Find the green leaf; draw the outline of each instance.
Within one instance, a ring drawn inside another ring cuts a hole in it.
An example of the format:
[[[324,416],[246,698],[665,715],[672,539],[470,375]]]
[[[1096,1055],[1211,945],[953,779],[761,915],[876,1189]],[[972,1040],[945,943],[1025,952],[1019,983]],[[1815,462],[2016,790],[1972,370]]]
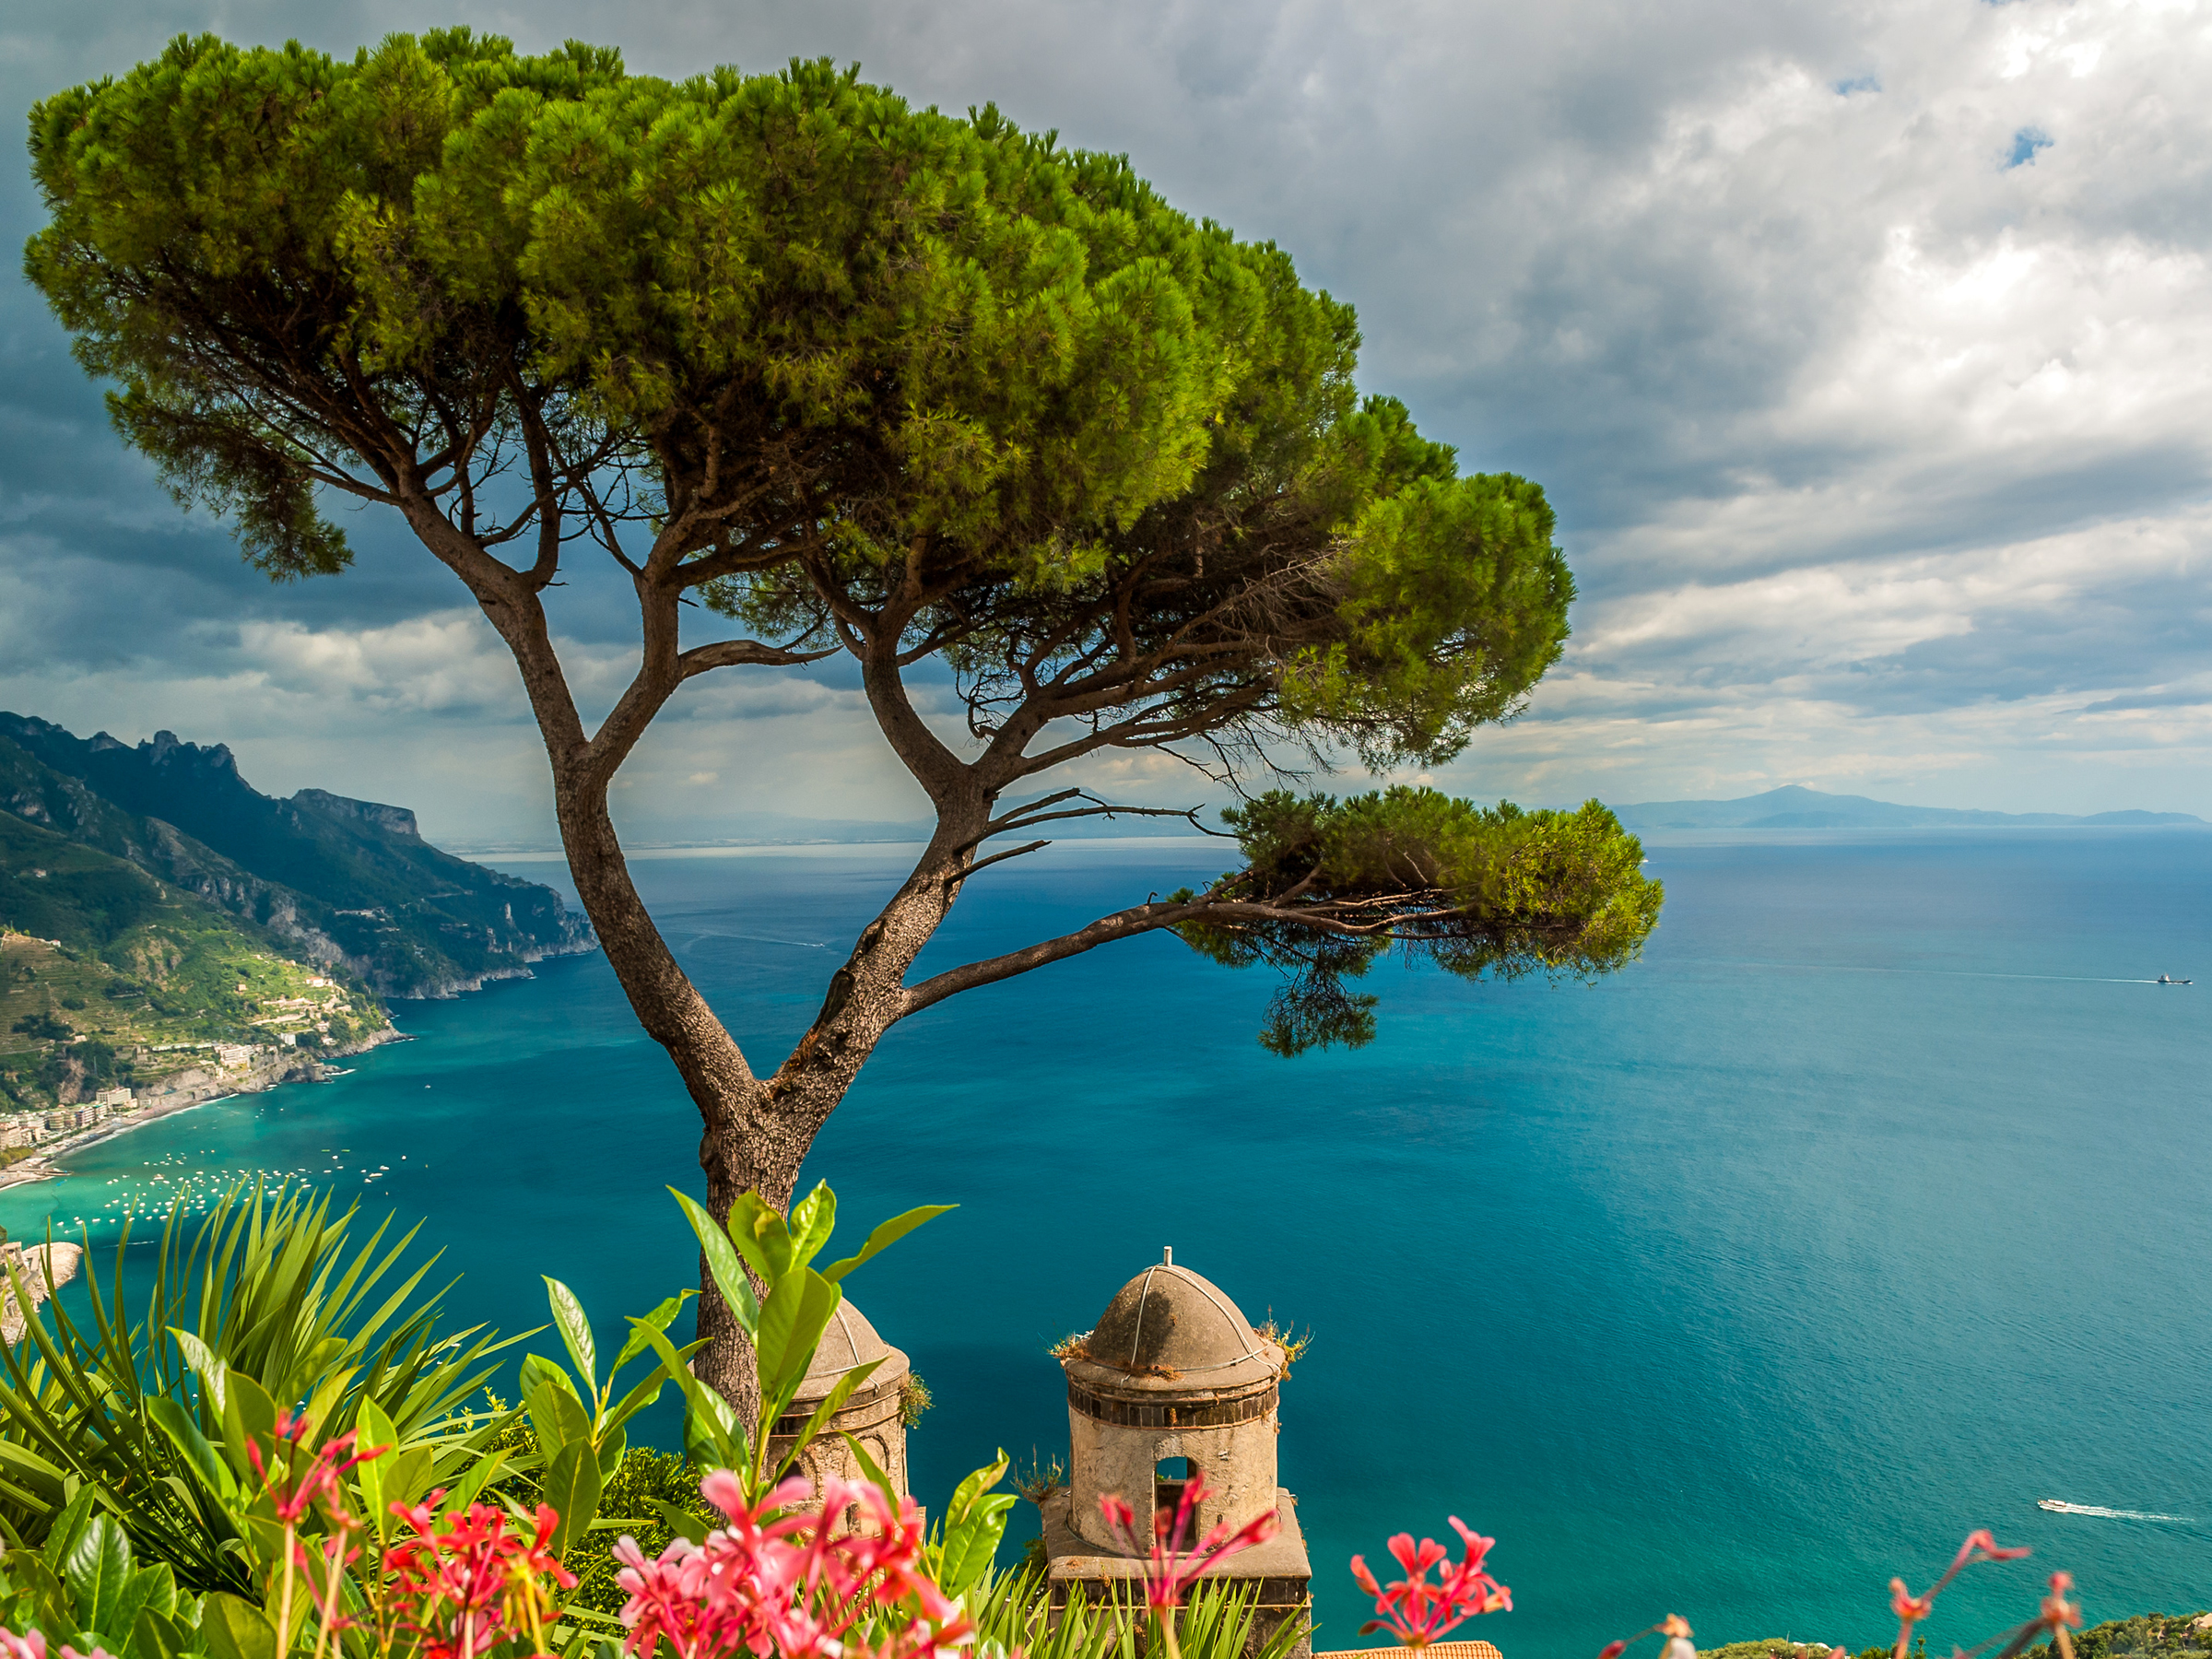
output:
[[[187,1465],[210,1494],[227,1506],[235,1505],[239,1498],[238,1483],[216,1449],[203,1435],[182,1403],[166,1396],[150,1396],[143,1402],[145,1412],[178,1449]]]
[[[218,1591],[209,1593],[203,1602],[200,1629],[213,1659],[276,1659],[278,1652],[275,1629],[259,1609],[231,1594]]]
[[[553,1461],[542,1480],[543,1500],[553,1508],[560,1519],[550,1546],[556,1557],[564,1555],[571,1539],[582,1537],[597,1512],[603,1488],[596,1458],[587,1438],[568,1444]]]
[[[833,1263],[822,1271],[824,1278],[836,1282],[896,1241],[926,1222],[958,1206],[949,1205],[935,1205],[916,1207],[883,1222],[872,1231],[859,1253]]]
[[[665,1300],[644,1316],[642,1322],[664,1333],[678,1315],[684,1304],[695,1292],[685,1290]],[[634,1328],[618,1352],[608,1377],[609,1384],[623,1368],[646,1351],[648,1345]],[[726,1235],[716,1229],[717,1235],[726,1240]]]
[[[826,1181],[821,1181],[806,1197],[793,1206],[786,1223],[792,1241],[792,1266],[802,1267],[808,1264],[826,1243],[834,1229],[836,1206],[835,1195]]]
[[[599,1468],[603,1487],[615,1479],[627,1449],[627,1437],[624,1430],[616,1429],[603,1434],[594,1446],[595,1460]]]
[[[384,1504],[383,1515],[388,1515],[392,1505],[412,1508],[435,1481],[435,1465],[433,1454],[428,1447],[416,1444],[382,1461],[382,1483]]]
[[[665,1527],[672,1535],[686,1538],[694,1544],[703,1544],[707,1535],[712,1528],[712,1523],[666,1500],[654,1499],[653,1503]]]
[[[812,1269],[803,1267],[776,1285],[764,1308],[754,1344],[763,1401],[780,1396],[778,1409],[804,1377],[827,1324],[842,1297],[839,1288]]]
[[[938,1551],[936,1581],[948,1597],[959,1598],[979,1582],[993,1561],[1006,1523],[1006,1516],[1018,1500],[1015,1494],[991,1491],[1007,1474],[1009,1461],[1002,1448],[994,1464],[974,1471],[960,1482],[946,1510],[942,1540]]]
[[[749,1341],[754,1335],[759,1318],[759,1303],[732,1240],[735,1235],[715,1222],[710,1212],[684,1194],[671,1187],[699,1240],[712,1278]]]
[[[577,1370],[577,1373],[586,1390],[596,1390],[595,1350],[590,1324],[579,1300],[564,1283],[543,1275],[554,1320]]]
[[[135,1574],[128,1544],[121,1526],[107,1514],[94,1515],[62,1560],[63,1575],[74,1597],[78,1623],[85,1630],[107,1632],[128,1631],[136,1615],[135,1598],[126,1616],[118,1618],[119,1609]]]
[[[95,1489],[89,1486],[79,1488],[55,1517],[50,1527],[44,1548],[49,1557],[65,1559],[88,1523],[96,1494]]]
[[[856,1367],[841,1375],[800,1430],[773,1473],[773,1477],[779,1479],[791,1468],[806,1448],[823,1430],[856,1388],[884,1362],[879,1359]]]
[[[662,1360],[664,1369],[684,1393],[687,1404],[685,1436],[688,1449],[696,1443],[705,1454],[696,1459],[710,1467],[742,1469],[749,1464],[749,1444],[722,1397],[699,1382],[665,1335],[641,1321],[632,1321]],[[696,1352],[700,1345],[695,1344],[686,1352]]]
[[[733,1202],[725,1231],[757,1275],[771,1287],[791,1270],[791,1239],[783,1216],[754,1193],[747,1191]]]
[[[548,1461],[572,1441],[591,1442],[592,1420],[563,1373],[545,1360],[536,1360],[541,1369],[533,1374],[530,1357],[524,1364],[524,1403],[532,1427]]]
[[[507,1450],[499,1449],[476,1458],[449,1489],[438,1511],[441,1517],[461,1513],[475,1500],[487,1483],[494,1477],[508,1459]]]
[[[196,1335],[172,1326],[170,1334],[175,1338],[189,1366],[200,1380],[218,1417],[225,1411],[227,1368]]]
[[[357,1450],[382,1450],[382,1454],[358,1465],[353,1477],[360,1495],[363,1512],[380,1542],[389,1536],[389,1512],[384,1500],[384,1475],[397,1451],[398,1437],[388,1417],[373,1400],[364,1400],[357,1412]]]
[[[225,1428],[224,1453],[241,1484],[260,1484],[245,1449],[257,1437],[265,1441],[273,1440],[277,1407],[265,1391],[251,1377],[238,1372],[228,1377],[222,1417]],[[263,1446],[265,1462],[269,1454],[269,1446]]]

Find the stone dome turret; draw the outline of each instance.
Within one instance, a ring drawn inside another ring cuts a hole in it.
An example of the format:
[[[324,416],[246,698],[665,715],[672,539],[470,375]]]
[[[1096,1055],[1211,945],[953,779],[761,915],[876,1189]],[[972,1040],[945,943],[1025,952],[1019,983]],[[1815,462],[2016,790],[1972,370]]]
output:
[[[1066,1367],[1069,1378],[1105,1386],[1116,1393],[1218,1394],[1276,1381],[1283,1368],[1283,1350],[1255,1332],[1236,1304],[1207,1279],[1170,1260],[1147,1267],[1120,1288]]]
[[[886,1343],[865,1314],[849,1300],[841,1300],[830,1318],[806,1373],[794,1396],[794,1402],[818,1403],[829,1394],[843,1374],[873,1360],[883,1361],[862,1385],[863,1392],[869,1396],[896,1386],[911,1369],[906,1354]]]
[[[862,1312],[849,1300],[841,1300],[827,1324],[807,1371],[790,1404],[771,1430],[771,1467],[787,1454],[816,1409],[851,1371],[871,1361],[881,1361],[833,1414],[824,1431],[799,1455],[799,1468],[819,1489],[827,1474],[855,1481],[866,1477],[863,1467],[852,1457],[842,1436],[852,1435],[902,1495],[907,1489],[906,1430],[902,1418],[902,1395],[912,1371],[907,1354],[887,1343]]]

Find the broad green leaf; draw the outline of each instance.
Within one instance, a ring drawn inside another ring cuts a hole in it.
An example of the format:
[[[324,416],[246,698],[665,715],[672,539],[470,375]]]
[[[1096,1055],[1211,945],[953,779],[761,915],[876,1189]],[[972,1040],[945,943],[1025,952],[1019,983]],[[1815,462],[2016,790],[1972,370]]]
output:
[[[685,1290],[665,1300],[642,1318],[644,1323],[665,1332],[678,1315],[684,1304],[695,1292]],[[629,1363],[646,1351],[647,1344],[634,1328],[618,1352],[608,1377],[610,1388],[615,1375]],[[726,1241],[726,1237],[718,1227],[715,1233]]]
[[[50,1527],[44,1547],[47,1554],[56,1559],[65,1559],[88,1524],[96,1496],[95,1488],[88,1486],[78,1489],[55,1517]]]
[[[122,1618],[117,1615],[135,1573],[129,1546],[121,1526],[109,1515],[94,1515],[62,1560],[62,1572],[75,1600],[77,1620],[82,1629],[105,1632],[129,1631],[136,1615],[135,1602]]]
[[[277,1659],[276,1631],[259,1609],[232,1594],[218,1591],[208,1593],[203,1603],[200,1629],[213,1659]]]
[[[384,1473],[397,1451],[397,1434],[385,1413],[373,1400],[363,1399],[357,1414],[357,1452],[382,1451],[382,1454],[358,1465],[353,1476],[360,1495],[363,1512],[380,1542],[389,1536],[389,1514],[384,1499]]]
[[[603,1488],[596,1457],[587,1439],[569,1443],[552,1462],[542,1481],[543,1501],[551,1506],[560,1519],[550,1546],[556,1557],[564,1555],[571,1539],[582,1537],[595,1516]]]
[[[501,1448],[474,1459],[459,1478],[449,1489],[438,1511],[441,1516],[459,1514],[473,1503],[487,1483],[496,1476],[507,1460],[508,1453]]]
[[[826,1181],[821,1181],[806,1197],[793,1206],[786,1223],[792,1241],[792,1267],[806,1266],[826,1243],[834,1229],[836,1206],[835,1195]]]
[[[189,1366],[197,1376],[206,1392],[218,1419],[227,1407],[226,1384],[228,1369],[195,1334],[171,1326],[171,1331]]]
[[[742,1193],[732,1204],[726,1230],[732,1241],[763,1281],[772,1286],[791,1270],[791,1239],[783,1216],[754,1193]]]
[[[595,1350],[590,1324],[579,1300],[565,1283],[543,1275],[554,1320],[577,1370],[577,1374],[586,1391],[596,1391]]]
[[[173,1613],[162,1613],[150,1605],[141,1609],[131,1637],[129,1653],[124,1659],[181,1659],[189,1651],[202,1651],[198,1632]]]
[[[627,1436],[623,1430],[618,1428],[603,1432],[594,1445],[594,1453],[603,1487],[613,1480],[619,1467],[627,1448]]]
[[[957,1206],[949,1205],[935,1205],[916,1207],[883,1222],[872,1231],[858,1253],[834,1262],[822,1271],[824,1278],[839,1283],[848,1274],[918,1227]]]
[[[685,1438],[688,1450],[696,1442],[703,1454],[697,1459],[706,1467],[744,1468],[749,1464],[749,1443],[736,1426],[725,1402],[698,1381],[665,1335],[641,1321],[632,1321],[662,1360],[664,1370],[680,1386],[687,1402]],[[696,1352],[700,1345],[695,1344],[686,1352]]]
[[[183,1406],[173,1398],[156,1395],[144,1400],[145,1412],[176,1447],[189,1467],[211,1495],[227,1506],[235,1505],[239,1499],[239,1484],[214,1447],[207,1441]]]
[[[686,1538],[694,1544],[702,1544],[714,1524],[666,1500],[653,1500],[654,1507],[658,1510],[664,1525],[675,1535]]]
[[[388,1515],[393,1505],[412,1509],[435,1482],[435,1465],[432,1453],[425,1446],[416,1444],[382,1461],[382,1484],[384,1505],[383,1514]]]
[[[566,1385],[566,1378],[555,1383],[542,1372],[521,1399],[531,1417],[531,1429],[537,1430],[537,1445],[551,1461],[575,1440],[591,1445],[591,1418],[584,1410],[584,1406]]]
[[[975,1584],[991,1565],[1006,1523],[1006,1516],[1018,1501],[1017,1495],[991,1491],[1006,1475],[1010,1463],[1002,1448],[994,1464],[972,1472],[960,1482],[946,1510],[942,1540],[938,1549],[936,1581],[947,1595],[958,1599]]]
[[[806,1449],[823,1430],[856,1388],[884,1362],[879,1359],[857,1367],[842,1374],[800,1430],[773,1473],[773,1478],[780,1479],[790,1469]]]
[[[712,1280],[749,1340],[757,1329],[759,1312],[759,1301],[730,1235],[713,1219],[710,1212],[682,1193],[671,1188],[698,1238]]]
[[[142,1606],[165,1617],[173,1617],[178,1606],[179,1594],[172,1569],[168,1562],[157,1562],[151,1567],[141,1570],[139,1577],[144,1589]]]
[[[802,1381],[824,1331],[842,1296],[839,1288],[810,1268],[800,1268],[777,1285],[762,1310],[755,1347],[762,1396],[789,1398],[789,1388]]]
[[[273,1437],[277,1410],[274,1401],[253,1377],[233,1372],[226,1384],[223,1416],[225,1430],[224,1453],[242,1485],[258,1485],[259,1481],[245,1449],[256,1437],[265,1441]],[[263,1453],[265,1464],[270,1452],[265,1444]]]

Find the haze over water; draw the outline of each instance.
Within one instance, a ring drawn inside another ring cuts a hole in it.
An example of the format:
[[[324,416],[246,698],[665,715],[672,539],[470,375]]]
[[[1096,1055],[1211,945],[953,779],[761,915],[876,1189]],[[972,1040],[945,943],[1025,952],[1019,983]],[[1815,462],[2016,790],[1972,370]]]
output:
[[[914,1360],[938,1401],[912,1440],[917,1494],[933,1505],[995,1447],[1065,1454],[1065,1392],[1045,1347],[1092,1322],[1117,1287],[1168,1245],[1242,1303],[1316,1334],[1285,1390],[1280,1462],[1312,1548],[1323,1648],[1354,1646],[1364,1609],[1343,1564],[1401,1528],[1445,1536],[1447,1512],[1500,1539],[1491,1559],[1517,1608],[1470,1626],[1517,1659],[1577,1659],[1673,1610],[1711,1642],[1785,1634],[1860,1647],[1889,1638],[1888,1576],[1924,1587],[1971,1526],[2036,1548],[2031,1561],[1976,1570],[1947,1593],[1926,1633],[1936,1653],[2026,1617],[2050,1568],[2074,1571],[2090,1619],[2212,1603],[2212,1275],[2206,999],[2212,997],[2212,833],[2018,832],[1689,840],[1650,847],[1669,900],[1646,959],[1600,986],[1488,985],[1380,969],[1381,1037],[1369,1050],[1277,1061],[1253,1041],[1272,979],[1216,970],[1168,938],[1134,942],[949,1002],[893,1032],[820,1140],[807,1172],[833,1182],[853,1238],[891,1210],[935,1199],[962,1205],[854,1277],[855,1300]],[[75,1178],[0,1194],[0,1219],[18,1234],[214,1171],[312,1170],[377,1216],[394,1208],[465,1274],[453,1312],[514,1329],[544,1321],[541,1271],[574,1285],[611,1347],[621,1321],[694,1277],[695,1253],[664,1183],[697,1188],[697,1115],[595,956],[450,1004],[397,1006],[412,1041],[358,1059],[352,1076],[186,1113],[72,1159]],[[684,963],[762,1065],[803,1030],[851,938],[900,876],[895,849],[640,859],[638,879]],[[988,954],[1219,869],[1218,850],[1181,841],[1067,846],[978,878],[924,967]],[[2048,1514],[2038,1498],[2188,1521]],[[2187,990],[2146,984],[2163,971],[2206,982]]]

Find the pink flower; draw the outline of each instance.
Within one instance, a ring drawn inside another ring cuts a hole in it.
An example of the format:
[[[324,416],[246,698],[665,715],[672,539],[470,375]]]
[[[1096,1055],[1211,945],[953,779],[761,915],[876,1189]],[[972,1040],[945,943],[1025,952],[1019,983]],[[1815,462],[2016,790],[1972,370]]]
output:
[[[1448,1519],[1465,1545],[1465,1556],[1457,1563],[1450,1563],[1445,1547],[1426,1537],[1417,1546],[1408,1533],[1391,1537],[1388,1547],[1406,1576],[1385,1588],[1379,1586],[1360,1556],[1351,1558],[1351,1571],[1362,1589],[1376,1599],[1377,1618],[1362,1627],[1362,1633],[1388,1628],[1403,1646],[1423,1649],[1473,1616],[1511,1608],[1511,1592],[1484,1571],[1485,1557],[1496,1540],[1479,1536],[1454,1516]],[[1600,1659],[1615,1659],[1627,1644],[1613,1643]],[[1430,1583],[1428,1574],[1441,1563],[1444,1569],[1438,1583]]]
[[[1154,1513],[1153,1540],[1147,1552],[1139,1543],[1135,1533],[1135,1512],[1125,1500],[1111,1495],[1100,1498],[1100,1512],[1110,1529],[1127,1554],[1146,1556],[1144,1573],[1148,1606],[1158,1615],[1179,1606],[1190,1583],[1240,1552],[1272,1538],[1279,1528],[1279,1518],[1272,1509],[1237,1529],[1219,1523],[1192,1547],[1190,1540],[1194,1518],[1210,1489],[1202,1472],[1194,1472],[1183,1483],[1179,1502],[1172,1511],[1163,1506]]]
[[[665,1639],[679,1659],[774,1654],[780,1659],[914,1659],[963,1646],[972,1639],[972,1625],[925,1574],[924,1518],[911,1497],[893,1504],[877,1487],[829,1478],[818,1500],[806,1479],[786,1480],[756,1506],[747,1504],[736,1478],[720,1471],[702,1481],[701,1491],[728,1519],[698,1545],[678,1537],[653,1559],[627,1536],[617,1545],[618,1582],[629,1594],[621,1617],[629,1632],[625,1645],[632,1655],[651,1655]],[[865,1622],[890,1631],[873,1649],[853,1633]],[[855,1516],[863,1524],[856,1532],[841,1524]]]
[[[46,1644],[42,1632],[34,1628],[20,1635],[0,1630],[0,1659],[47,1659]]]
[[[1894,1653],[1897,1659],[1905,1659],[1913,1625],[1930,1617],[1936,1597],[1967,1564],[1978,1560],[2000,1561],[2023,1558],[2031,1553],[2028,1548],[1999,1547],[1989,1530],[1979,1529],[1967,1535],[1948,1569],[1924,1596],[1912,1596],[1901,1577],[1891,1579],[1891,1607],[1901,1621]]]

